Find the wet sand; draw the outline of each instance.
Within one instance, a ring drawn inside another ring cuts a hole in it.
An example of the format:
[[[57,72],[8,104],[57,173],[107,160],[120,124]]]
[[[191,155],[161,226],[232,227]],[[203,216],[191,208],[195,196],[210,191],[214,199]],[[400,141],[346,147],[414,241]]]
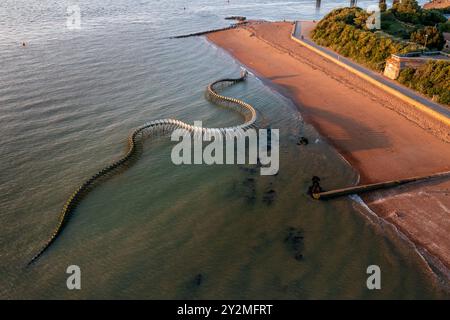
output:
[[[435,135],[431,124],[419,125],[413,121],[422,117],[420,114],[411,114],[410,119],[394,110],[412,110],[411,106],[320,56],[290,39],[292,24],[287,22],[268,23],[264,22],[253,22],[246,26],[210,34],[206,37],[212,42],[228,51],[233,56],[282,93],[293,100],[298,107],[306,121],[314,125],[325,139],[336,148],[355,169],[359,171],[362,184],[429,174],[450,170],[450,144]],[[444,274],[450,267],[450,220],[448,216],[450,212],[450,181],[449,178],[422,183],[417,183],[399,188],[372,193],[364,196],[365,203],[379,216],[392,223],[423,251],[438,259],[436,265],[442,264]]]

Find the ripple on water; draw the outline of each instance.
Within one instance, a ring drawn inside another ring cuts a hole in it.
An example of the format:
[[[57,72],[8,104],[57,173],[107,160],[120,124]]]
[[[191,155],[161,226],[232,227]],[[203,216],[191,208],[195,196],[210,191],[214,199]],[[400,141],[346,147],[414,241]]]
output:
[[[309,2],[264,1],[224,3],[220,0],[197,0],[188,4],[181,1],[140,1],[117,0],[106,5],[86,0],[78,1],[82,11],[82,29],[74,32],[64,29],[64,2],[50,1],[3,0],[0,18],[2,28],[0,62],[0,173],[0,250],[2,254],[0,296],[10,298],[63,298],[69,295],[61,284],[66,266],[75,263],[80,265],[85,276],[82,291],[70,295],[82,298],[382,298],[436,297],[441,295],[424,272],[423,261],[406,248],[368,223],[346,199],[324,203],[315,202],[305,195],[311,176],[317,173],[328,187],[347,185],[356,175],[329,146],[325,144],[312,127],[298,122],[299,114],[291,104],[251,76],[246,83],[225,89],[225,93],[253,104],[271,127],[281,129],[280,173],[275,177],[263,177],[237,166],[174,166],[170,161],[171,144],[162,138],[146,142],[141,159],[130,169],[108,181],[89,195],[76,211],[66,229],[53,248],[31,269],[22,268],[41,246],[56,224],[62,204],[80,182],[121,155],[126,145],[126,138],[131,129],[149,120],[169,117],[191,122],[202,119],[207,126],[224,126],[240,122],[239,117],[204,101],[204,90],[211,80],[238,75],[240,66],[229,55],[201,38],[170,40],[168,36],[226,26],[223,16],[243,14],[250,17],[279,19],[314,18],[324,13],[316,13]],[[378,263],[385,274],[384,290],[377,294],[365,289],[365,266]],[[297,261],[283,241],[289,227],[301,230],[304,237],[303,260]],[[304,147],[295,144],[300,132],[317,142]],[[263,198],[268,189],[274,189],[277,195],[269,205]],[[339,3],[332,1],[324,3],[327,9]],[[27,41],[27,47],[21,48],[21,41]],[[251,193],[253,201],[244,199]],[[194,281],[200,273],[202,281]]]

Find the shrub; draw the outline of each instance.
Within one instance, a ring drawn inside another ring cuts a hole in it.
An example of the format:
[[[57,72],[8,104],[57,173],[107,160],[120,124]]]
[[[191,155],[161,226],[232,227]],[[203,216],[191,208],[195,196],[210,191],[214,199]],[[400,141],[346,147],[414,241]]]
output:
[[[368,30],[363,22],[368,16],[367,12],[359,8],[342,8],[333,11],[326,15],[317,25],[312,34],[312,38],[320,45],[329,47],[343,55],[351,58],[375,70],[380,71],[384,69],[386,59],[393,53],[405,53],[410,51],[414,51],[420,48],[416,45],[399,41],[386,36],[382,36]]]
[[[434,8],[430,10],[432,10],[437,11],[443,14],[450,14],[450,6],[449,6],[445,8]]]
[[[390,10],[381,13],[381,26],[382,30],[391,35],[404,39],[409,41],[411,33],[417,29],[413,26],[406,25],[399,21],[393,14]]]
[[[433,26],[439,23],[445,23],[447,20],[443,15],[444,12],[437,10],[423,10],[418,4],[416,0],[403,0],[394,2],[392,9],[390,11],[401,21],[415,24],[419,24],[427,26]]]
[[[441,50],[445,42],[444,38],[441,32],[435,27],[427,26],[423,28],[416,31],[411,34],[411,41],[415,42],[422,45],[426,46],[427,48]]]
[[[437,100],[437,102],[448,105],[450,105],[450,61],[439,61],[433,60],[426,63],[426,64],[416,69],[411,68],[409,67],[402,70],[399,76],[398,81],[409,87]]]
[[[447,21],[446,23],[440,23],[438,27],[439,27],[440,32],[445,32],[449,33],[450,31],[450,22]]]

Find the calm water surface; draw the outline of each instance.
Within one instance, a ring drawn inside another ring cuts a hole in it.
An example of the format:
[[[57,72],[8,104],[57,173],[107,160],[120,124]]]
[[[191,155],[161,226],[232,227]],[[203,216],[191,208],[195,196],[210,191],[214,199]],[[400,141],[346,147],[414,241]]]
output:
[[[78,208],[60,238],[36,264],[26,270],[25,265],[43,244],[57,223],[59,212],[68,195],[87,177],[120,156],[126,146],[126,138],[131,129],[150,120],[169,117],[191,122],[202,119],[205,126],[224,126],[240,123],[239,115],[204,101],[204,90],[208,83],[218,78],[238,76],[240,67],[231,57],[202,38],[170,40],[168,36],[226,26],[225,15],[239,15],[270,20],[319,18],[333,7],[347,5],[346,1],[327,1],[319,12],[313,1],[215,0],[180,1],[110,0],[99,1],[3,0],[0,7],[0,298],[402,298],[445,298],[421,257],[389,227],[366,219],[363,210],[349,199],[317,203],[305,195],[312,175],[319,175],[327,188],[350,185],[358,176],[320,137],[312,127],[303,123],[296,107],[251,75],[247,82],[225,89],[225,94],[241,98],[256,107],[266,124],[281,130],[280,172],[276,177],[259,176],[242,166],[174,166],[169,159],[173,143],[167,138],[154,139],[145,144],[142,156],[134,166],[95,189]],[[82,291],[68,291],[65,286],[67,265],[78,264],[82,271]],[[380,265],[382,272],[382,290],[374,292],[366,289],[366,267],[372,264]],[[82,30],[65,29],[66,7],[74,3],[81,7]],[[295,145],[299,135],[306,135],[311,143],[306,148]],[[265,194],[270,190],[277,192],[273,202],[266,201]],[[303,240],[295,243],[289,233],[303,236]],[[299,252],[304,256],[300,262],[293,257]],[[377,1],[363,1],[361,7]]]

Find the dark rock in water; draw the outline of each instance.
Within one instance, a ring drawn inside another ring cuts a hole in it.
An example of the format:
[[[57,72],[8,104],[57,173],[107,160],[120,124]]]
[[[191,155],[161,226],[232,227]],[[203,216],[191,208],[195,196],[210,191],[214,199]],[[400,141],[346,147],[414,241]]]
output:
[[[284,240],[284,242],[289,243],[291,243],[294,249],[298,249],[300,244],[303,239],[303,236],[301,231],[291,227],[291,228],[288,229],[288,233]]]
[[[243,187],[244,187],[241,193],[241,194],[249,203],[254,204],[256,200],[256,182],[255,178],[251,177],[247,177],[242,183]]]
[[[196,286],[200,286],[202,284],[203,278],[202,274],[197,274],[194,279],[194,283]]]
[[[293,257],[298,261],[299,261],[303,260],[303,256],[302,251],[304,244],[303,242],[304,238],[301,230],[291,227],[289,229],[288,227],[286,238],[285,236],[284,242],[286,245],[289,251],[293,252]]]
[[[245,185],[249,186],[253,186],[255,183],[255,179],[253,178],[248,178],[242,183]]]
[[[309,140],[305,137],[301,137],[297,143],[297,145],[307,145],[309,144]]]
[[[238,168],[241,168],[239,169],[252,175],[253,175],[257,173],[257,168],[252,167],[248,167],[242,166]]]
[[[272,189],[269,190],[264,193],[263,199],[263,203],[264,202],[268,205],[272,204],[272,203],[275,199],[276,195],[276,191]]]
[[[257,180],[254,174],[256,171],[256,169],[243,166],[238,167],[243,171],[247,173],[247,175],[244,175],[244,179],[237,181],[235,180],[232,185],[230,192],[230,197],[243,199],[250,204],[254,204],[257,198],[257,194],[256,187]]]
[[[294,258],[298,261],[304,260],[303,259],[303,255],[299,253],[297,253]]]

